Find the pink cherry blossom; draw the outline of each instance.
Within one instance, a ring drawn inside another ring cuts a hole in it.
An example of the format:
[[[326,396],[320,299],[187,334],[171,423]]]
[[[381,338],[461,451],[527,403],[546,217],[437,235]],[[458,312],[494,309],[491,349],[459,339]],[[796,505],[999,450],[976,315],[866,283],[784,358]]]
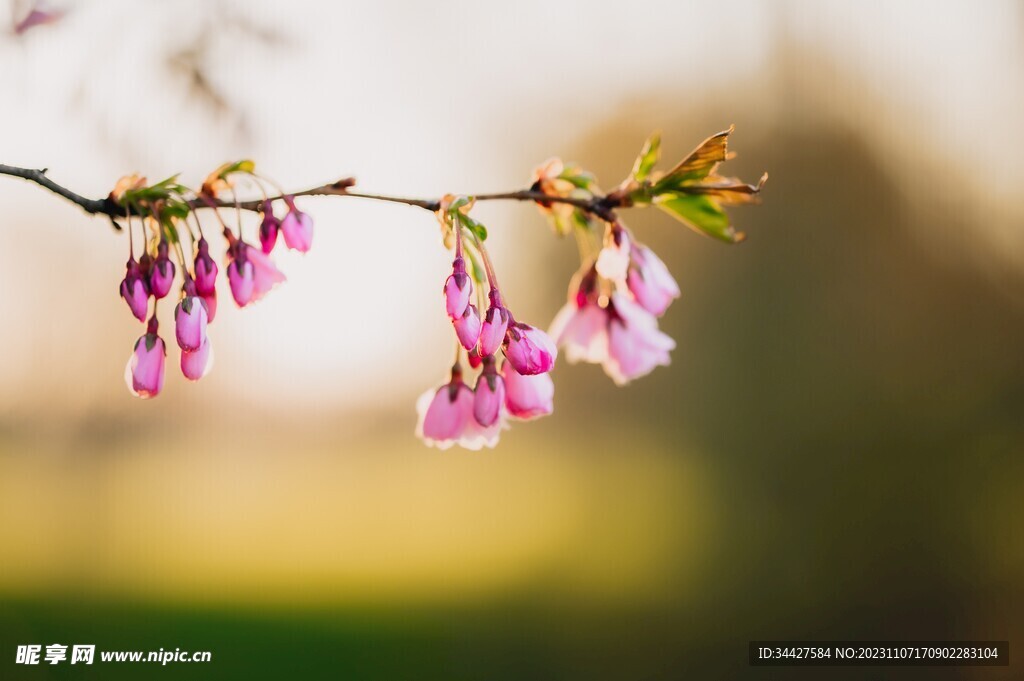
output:
[[[253,299],[255,280],[255,272],[253,264],[244,252],[228,262],[227,268],[228,278],[233,298],[239,307],[243,307],[249,304]]]
[[[506,338],[505,355],[508,360],[519,373],[525,375],[535,375],[549,371],[553,368],[557,355],[557,350],[554,344],[546,333],[525,323],[514,322],[509,326]]]
[[[208,312],[205,304],[199,296],[186,296],[176,306],[174,315],[175,321],[175,332],[177,343],[182,350],[191,351],[198,350],[203,344],[206,339],[206,331],[208,320]]]
[[[427,445],[445,449],[455,444],[467,449],[478,450],[484,447],[494,447],[497,443],[502,429],[508,428],[504,412],[491,424],[485,427],[477,422],[474,415],[475,393],[461,378],[461,370],[456,367],[450,381],[439,388],[426,391],[416,403],[419,416],[416,433]]]
[[[285,197],[289,210],[280,224],[280,230],[288,247],[304,253],[310,249],[313,236],[313,220],[311,216],[297,209],[291,197]]]
[[[247,246],[247,257],[254,269],[254,280],[253,293],[251,302],[255,302],[261,299],[278,284],[286,281],[286,277],[276,266],[270,257],[258,249]]]
[[[191,381],[198,381],[208,373],[212,367],[213,363],[213,353],[210,339],[207,336],[200,347],[195,351],[181,351],[180,368],[185,378]]]
[[[130,391],[135,395],[141,398],[146,399],[157,396],[162,389],[164,381],[165,360],[166,350],[164,342],[157,333],[158,326],[156,318],[152,317],[149,323],[148,332],[136,341],[133,352],[126,366],[125,373],[125,381]]]
[[[599,284],[598,274],[595,266],[578,272],[570,289],[570,299],[557,314],[549,331],[559,347],[563,348],[569,361],[602,364],[606,373],[619,385],[650,372],[656,366],[669,364],[669,351],[675,348],[674,341],[659,330],[656,317],[635,300],[622,282],[609,297],[605,297]],[[657,263],[652,262],[653,253],[638,244],[633,244],[634,256],[652,269],[649,278],[661,277]]]
[[[609,315],[607,309],[600,307],[595,300],[586,300],[581,308],[574,299],[567,303],[556,315],[550,327],[549,332],[555,343],[564,349],[567,360],[571,363],[583,362],[600,364],[605,361],[608,355],[608,333]]]
[[[200,295],[207,296],[214,293],[218,269],[216,262],[210,257],[208,244],[204,237],[198,241],[197,251],[194,263],[195,277],[195,283],[197,291]]]
[[[126,274],[120,285],[120,294],[125,300],[133,314],[139,321],[145,321],[148,310],[149,291],[147,283],[142,275],[139,265],[133,257],[128,260]]]
[[[472,349],[476,346],[480,336],[481,330],[481,322],[479,313],[475,305],[469,304],[462,317],[452,322],[459,340],[463,347],[468,350]]]
[[[484,369],[478,378],[474,393],[474,418],[477,424],[485,428],[493,425],[498,421],[504,407],[505,393],[504,380],[496,371],[493,358],[489,357],[485,361]]]
[[[607,332],[609,317],[608,311],[600,305],[600,291],[598,285],[598,274],[595,265],[589,265],[581,269],[574,277],[569,290],[569,301],[556,315],[549,329],[549,333],[556,345],[564,349],[569,362],[602,363],[607,358],[608,338]]]
[[[168,256],[168,245],[165,239],[159,243],[157,257],[153,262],[149,274],[149,290],[156,299],[161,299],[169,293],[172,287],[176,269],[174,264]]]
[[[281,225],[280,221],[276,218],[273,212],[273,206],[271,201],[267,200],[263,204],[263,217],[259,231],[259,237],[263,253],[270,254],[276,244]]]
[[[635,302],[627,294],[613,293],[610,305],[612,316],[609,322],[608,358],[604,363],[605,372],[619,385],[623,385],[634,379],[649,373],[658,366],[670,365],[670,351],[675,348],[674,340],[658,329],[657,320],[653,315]]]
[[[416,434],[423,439],[428,446],[435,446],[441,449],[447,449],[458,441],[465,433],[467,425],[473,418],[474,393],[462,380],[457,373],[451,381],[436,389],[429,390],[422,395],[416,404],[420,416]]]
[[[494,302],[493,298],[487,311],[480,335],[480,353],[482,357],[494,354],[502,344],[505,338],[510,318],[508,311],[498,302]]]
[[[505,362],[502,367],[502,373],[505,392],[505,405],[511,416],[521,419],[532,419],[553,413],[553,403],[554,385],[549,373],[528,376],[519,374],[509,362]]]
[[[635,242],[631,250],[631,264],[627,276],[627,285],[637,302],[650,313],[659,316],[663,314],[674,299],[679,297],[680,293],[678,285],[661,259],[648,248]]]
[[[609,225],[605,238],[605,244],[596,261],[596,270],[603,277],[612,281],[617,282],[625,280],[627,271],[630,261],[630,239],[624,227],[617,222]]]
[[[460,255],[453,260],[453,271],[446,281],[444,288],[445,303],[448,316],[453,320],[457,320],[462,317],[469,303],[472,292],[472,284],[466,271],[464,259]]]

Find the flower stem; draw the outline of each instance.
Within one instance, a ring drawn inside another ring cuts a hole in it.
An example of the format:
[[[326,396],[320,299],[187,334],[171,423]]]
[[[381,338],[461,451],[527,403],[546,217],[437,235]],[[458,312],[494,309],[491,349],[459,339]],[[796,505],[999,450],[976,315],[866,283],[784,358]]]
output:
[[[132,229],[131,211],[127,206],[125,211],[126,223],[126,227],[129,237],[130,260],[134,260],[134,241]]]
[[[457,259],[463,258],[463,248],[462,239],[463,239],[461,222],[457,218],[451,220],[453,230],[455,234],[456,243],[455,244],[455,255]],[[448,219],[452,219],[450,215]]]
[[[501,304],[501,296],[498,281],[491,261],[488,253],[482,241],[475,234],[471,234],[478,251],[482,257],[490,288],[492,300],[496,304]]]
[[[212,209],[216,219],[224,230],[225,234],[231,234],[231,231],[224,221],[219,212],[219,205],[215,203],[208,197],[204,194],[200,194],[199,199],[209,207]],[[239,224],[239,237],[241,237],[240,226]]]

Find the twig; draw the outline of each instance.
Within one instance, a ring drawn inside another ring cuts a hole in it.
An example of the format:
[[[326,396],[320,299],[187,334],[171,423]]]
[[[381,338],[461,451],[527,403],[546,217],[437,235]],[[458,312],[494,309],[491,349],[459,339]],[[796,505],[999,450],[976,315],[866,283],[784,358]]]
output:
[[[125,213],[123,208],[109,205],[107,199],[88,199],[54,182],[47,177],[47,169],[34,170],[4,165],[0,164],[0,173],[28,180],[46,188],[81,207],[89,214],[104,214],[114,217],[120,217]],[[116,213],[111,210],[116,207]]]
[[[93,215],[104,215],[110,218],[115,227],[119,228],[115,220],[126,216],[126,208],[109,197],[101,199],[88,199],[54,182],[46,174],[48,169],[34,170],[0,164],[0,174],[21,178],[37,184],[57,194],[80,207],[87,213]],[[596,196],[589,198],[551,196],[539,191],[521,190],[508,192],[473,195],[477,201],[513,200],[568,204],[606,220],[614,219],[613,210],[623,204],[618,198],[610,196]],[[404,204],[435,212],[441,207],[440,199],[421,199],[350,191],[355,184],[355,178],[345,178],[332,183],[294,192],[288,196],[346,196],[378,201]],[[203,197],[189,202],[193,208],[233,207],[236,203]],[[237,204],[241,209],[254,212],[262,211],[263,198],[255,200],[244,201]],[[269,197],[274,201],[283,199],[285,195]],[[136,209],[132,208],[128,212],[135,215]]]

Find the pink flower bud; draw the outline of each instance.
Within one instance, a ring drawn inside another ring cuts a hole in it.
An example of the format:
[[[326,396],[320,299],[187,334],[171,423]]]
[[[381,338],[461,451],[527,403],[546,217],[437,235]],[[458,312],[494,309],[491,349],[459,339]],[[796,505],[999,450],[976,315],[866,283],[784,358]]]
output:
[[[419,416],[416,433],[430,446],[446,449],[454,444],[473,450],[497,445],[501,429],[508,427],[503,413],[489,426],[481,426],[474,417],[475,393],[462,381],[460,368],[457,364],[453,369],[451,381],[437,389],[427,390],[416,403]]]
[[[469,303],[472,292],[472,284],[466,271],[463,258],[457,256],[453,262],[453,272],[446,281],[444,288],[447,315],[453,320],[457,320],[462,317]]]
[[[478,310],[475,305],[469,304],[462,317],[452,322],[459,340],[463,347],[468,350],[472,349],[477,345],[481,332],[481,322]]]
[[[485,427],[491,426],[499,420],[505,399],[505,388],[503,378],[495,371],[493,358],[489,358],[482,373],[478,378],[474,393],[474,418],[479,425]]]
[[[289,211],[281,222],[280,230],[288,247],[301,252],[307,252],[310,248],[313,235],[313,221],[311,217],[296,208],[291,197],[286,197],[285,200],[289,207]]]
[[[180,368],[185,378],[191,381],[198,381],[208,373],[212,367],[213,363],[213,356],[210,338],[206,337],[197,351],[182,351],[180,361]]]
[[[127,263],[127,272],[120,285],[120,294],[125,300],[134,316],[140,321],[145,321],[148,310],[149,293],[147,284],[141,273],[140,267],[133,257]]]
[[[259,236],[263,253],[267,254],[271,253],[276,243],[281,225],[280,221],[274,215],[272,201],[266,200],[263,205],[263,218],[260,227]]]
[[[174,264],[168,256],[168,246],[166,241],[162,240],[158,247],[158,256],[153,262],[149,275],[149,286],[152,294],[157,300],[165,297],[171,290],[173,283],[176,269]]]
[[[507,310],[499,304],[492,302],[487,311],[480,335],[480,355],[485,356],[494,354],[502,344],[505,338],[509,322],[509,315]]]
[[[423,394],[417,404],[420,418],[416,433],[430,446],[436,446],[441,449],[446,449],[456,442],[464,433],[467,425],[472,418],[474,399],[474,393],[462,380],[460,374],[455,374],[450,382],[435,390],[430,390]]]
[[[546,333],[527,324],[516,322],[509,327],[506,339],[505,355],[508,360],[519,373],[525,375],[534,375],[547,372],[553,368],[557,355],[557,350],[554,344]]]
[[[200,295],[205,296],[210,295],[214,293],[218,269],[216,262],[210,257],[208,244],[204,238],[201,238],[198,243],[196,256],[194,263],[196,289]]]
[[[679,297],[680,293],[678,285],[663,262],[648,248],[636,242],[631,249],[631,264],[627,276],[627,285],[637,302],[650,313],[659,316],[663,314],[674,299]]]
[[[132,354],[126,366],[125,373],[125,381],[130,391],[135,395],[144,399],[152,398],[158,395],[162,389],[164,380],[165,357],[166,351],[164,342],[157,333],[157,321],[155,317],[150,319],[148,333],[137,340]]]
[[[608,358],[604,365],[605,371],[619,386],[650,372],[659,365],[667,366],[670,362],[669,352],[675,348],[675,341],[658,329],[657,320],[652,314],[622,293],[613,293],[609,307],[612,316],[609,327]]]
[[[229,249],[228,277],[233,296],[237,304],[242,307],[259,300],[275,286],[287,278],[277,268],[269,256],[241,241],[237,241]]]
[[[533,376],[525,376],[518,373],[509,362],[504,362],[502,369],[505,392],[505,405],[511,415],[521,419],[531,419],[550,414],[553,410],[553,400],[554,386],[550,374],[541,374]]]
[[[479,353],[479,347],[475,347],[470,349],[467,355],[470,366],[475,369],[481,365],[483,359]]]
[[[245,255],[240,255],[228,263],[227,268],[228,278],[233,298],[239,307],[244,307],[252,301],[255,281],[255,274],[253,265]]]
[[[208,320],[208,313],[205,303],[197,296],[186,296],[176,306],[174,315],[176,339],[180,349],[187,351],[194,351],[200,348],[206,339],[206,332]]]

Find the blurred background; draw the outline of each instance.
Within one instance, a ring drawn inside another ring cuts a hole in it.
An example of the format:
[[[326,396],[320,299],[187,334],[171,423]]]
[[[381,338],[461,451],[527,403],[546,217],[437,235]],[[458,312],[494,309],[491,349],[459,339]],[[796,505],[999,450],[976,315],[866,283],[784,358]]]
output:
[[[164,395],[146,403],[129,396],[121,375],[140,328],[116,294],[127,253],[126,235],[34,185],[1,177],[0,361],[0,642],[4,677],[144,678],[134,665],[15,667],[16,644],[93,643],[106,650],[209,649],[213,663],[165,668],[182,678],[709,679],[1012,679],[1021,668],[764,669],[746,665],[750,639],[995,639],[1024,641],[1024,205],[1024,7],[1018,2],[935,2],[523,3],[137,2],[58,2],[60,21],[0,37],[1,163],[37,168],[85,196],[104,196],[123,173],[138,172],[156,180],[179,171],[194,186],[222,161],[253,157],[264,173],[295,189],[355,174],[362,190],[425,197],[524,188],[533,167],[554,154],[581,163],[608,188],[624,177],[646,135],[661,128],[668,165],[709,135],[736,123],[728,172],[750,181],[769,171],[763,206],[730,211],[748,242],[732,247],[700,237],[655,210],[630,210],[626,222],[667,262],[684,292],[662,321],[678,344],[672,365],[619,390],[595,367],[558,364],[555,416],[512,428],[495,451],[428,450],[413,436],[416,396],[441,380],[450,361],[450,330],[437,295],[450,264],[432,215],[414,208],[325,197],[302,202],[318,223],[312,252],[277,258],[290,281],[251,309],[235,309],[225,287],[214,326],[215,370],[198,385],[181,380],[172,349]],[[577,258],[572,240],[558,240],[533,206],[486,204],[473,213],[488,225],[499,275],[517,316],[544,327],[561,304]],[[0,15],[16,19],[27,3],[0,2]]]

